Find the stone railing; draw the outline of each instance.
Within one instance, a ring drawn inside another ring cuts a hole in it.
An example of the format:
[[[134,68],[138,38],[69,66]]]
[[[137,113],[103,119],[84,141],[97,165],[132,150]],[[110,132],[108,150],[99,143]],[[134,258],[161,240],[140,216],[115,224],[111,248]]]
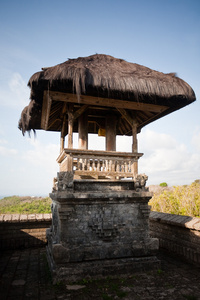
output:
[[[177,255],[188,261],[200,266],[200,218],[195,218],[187,216],[176,215],[158,212],[150,212],[150,223],[149,221],[150,229],[150,233],[152,237],[160,239],[159,240],[160,249],[164,249],[166,251],[170,254]]]
[[[92,178],[96,179],[100,178],[104,179],[114,179],[118,180],[124,178],[132,178],[136,175],[137,163],[138,159],[144,154],[140,153],[134,153],[107,151],[80,150],[80,149],[64,149],[56,161],[60,164],[60,172],[73,171],[75,179],[82,178]]]
[[[160,249],[165,249],[168,253],[177,255],[190,262],[200,265],[200,218],[191,218],[193,217],[175,215],[157,212],[150,212],[149,223],[150,235],[154,238],[158,238],[159,240]],[[0,250],[43,246],[47,243],[46,234],[46,229],[50,227],[52,215],[50,214],[42,214],[22,215],[16,214],[8,215],[0,215]]]
[[[47,243],[46,234],[46,229],[50,227],[51,223],[52,215],[50,214],[32,214],[28,215],[24,214],[0,214],[0,250],[13,249],[26,248],[43,246]]]

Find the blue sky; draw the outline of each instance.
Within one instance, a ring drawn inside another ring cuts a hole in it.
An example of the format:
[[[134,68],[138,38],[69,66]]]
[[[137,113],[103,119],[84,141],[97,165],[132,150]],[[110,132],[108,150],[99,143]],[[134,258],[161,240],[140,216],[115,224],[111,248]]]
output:
[[[133,0],[81,1],[76,0],[54,1],[39,0],[31,1],[14,1],[6,0],[0,2],[0,156],[1,175],[0,195],[47,195],[51,190],[53,178],[58,170],[56,161],[59,151],[59,134],[39,131],[36,138],[27,136],[23,137],[18,128],[18,122],[22,108],[29,103],[29,91],[27,83],[32,74],[44,67],[52,66],[72,58],[100,53],[107,54],[146,66],[165,73],[170,72],[176,72],[178,76],[190,84],[194,90],[197,98],[195,103],[176,112],[145,127],[138,136],[139,142],[139,151],[145,153],[139,162],[139,172],[146,173],[149,177],[148,184],[158,184],[164,181],[171,185],[188,184],[200,177],[200,122],[199,118],[200,106],[199,102],[200,90],[200,0],[143,0],[137,1]],[[130,151],[131,143],[130,139],[124,137],[117,140],[117,149],[121,151]],[[89,148],[104,147],[104,140],[90,135],[89,140]]]

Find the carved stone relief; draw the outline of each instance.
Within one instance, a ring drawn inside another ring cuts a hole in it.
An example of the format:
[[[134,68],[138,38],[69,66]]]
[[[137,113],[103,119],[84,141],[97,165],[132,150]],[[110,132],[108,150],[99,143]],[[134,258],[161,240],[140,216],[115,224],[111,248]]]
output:
[[[89,222],[88,226],[96,233],[99,238],[105,241],[110,241],[114,239],[119,233],[120,228],[121,228],[126,225],[125,224],[125,223],[122,216],[121,218],[119,212],[114,211],[112,208],[105,208],[103,207],[99,212],[95,214],[95,215]]]

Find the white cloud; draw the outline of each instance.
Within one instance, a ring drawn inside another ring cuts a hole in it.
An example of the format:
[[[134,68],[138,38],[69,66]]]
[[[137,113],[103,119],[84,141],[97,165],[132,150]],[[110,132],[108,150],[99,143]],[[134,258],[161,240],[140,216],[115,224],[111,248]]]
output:
[[[4,139],[0,139],[0,144],[8,144],[8,141]]]
[[[16,155],[18,151],[16,149],[8,148],[10,147],[6,145],[8,145],[8,141],[4,139],[0,139],[0,155],[5,156],[11,156],[12,158],[12,155]]]
[[[59,164],[55,161],[59,154],[59,145],[51,143],[45,144],[41,141],[27,138],[28,150],[24,149],[15,153],[14,149],[9,150],[7,144],[6,147],[0,144],[0,154],[6,155],[2,161],[1,168],[2,174],[4,174],[1,179],[0,195],[10,195],[14,194],[23,195],[48,195],[51,191],[53,182],[53,178],[56,177],[57,173],[59,169]]]
[[[198,139],[200,136],[200,132],[196,133],[194,137],[190,137],[187,141],[187,145],[178,142],[171,135],[162,134],[146,129],[141,134],[139,138],[140,148],[145,151],[141,151],[145,154],[139,161],[139,173],[146,173],[149,177],[149,184],[158,184],[164,181],[171,185],[184,184],[190,183],[196,179],[200,176],[200,155],[199,151],[196,151],[200,144]],[[190,138],[196,145],[196,149],[192,147],[192,152],[188,150],[188,146],[190,142]]]
[[[17,154],[17,150],[15,149],[11,149],[1,146],[0,147],[0,155],[5,156],[13,155]]]
[[[198,128],[195,132],[192,138],[192,143],[197,150],[198,151],[200,151],[200,128]]]
[[[24,106],[28,105],[29,102],[28,102],[30,91],[25,82],[19,73],[13,73],[8,82],[5,86],[0,86],[1,90],[0,95],[0,105],[1,105],[14,108],[24,108]]]
[[[45,169],[45,173],[46,172],[52,173],[54,177],[55,176],[57,171],[58,171],[58,164],[56,161],[57,156],[58,158],[59,152],[59,146],[54,144],[49,144],[43,145],[40,141],[33,139],[27,139],[28,142],[33,146],[33,150],[29,150],[23,155],[23,159],[28,163],[33,166],[40,169],[42,173]]]

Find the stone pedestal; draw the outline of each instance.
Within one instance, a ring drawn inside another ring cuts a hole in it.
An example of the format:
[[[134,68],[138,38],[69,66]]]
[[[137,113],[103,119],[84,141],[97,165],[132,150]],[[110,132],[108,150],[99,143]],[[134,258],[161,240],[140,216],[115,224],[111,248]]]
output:
[[[50,194],[52,201],[52,226],[47,232],[48,244],[47,248],[49,261],[53,273],[54,281],[63,280],[70,282],[78,280],[92,276],[92,278],[100,278],[103,276],[115,276],[115,275],[132,273],[136,271],[147,270],[159,267],[159,262],[155,256],[158,249],[158,240],[149,236],[149,212],[148,202],[152,195],[151,193],[142,189],[138,191],[134,190],[134,184],[130,181],[113,182],[107,181],[81,181],[74,181],[72,185],[67,186]]]

